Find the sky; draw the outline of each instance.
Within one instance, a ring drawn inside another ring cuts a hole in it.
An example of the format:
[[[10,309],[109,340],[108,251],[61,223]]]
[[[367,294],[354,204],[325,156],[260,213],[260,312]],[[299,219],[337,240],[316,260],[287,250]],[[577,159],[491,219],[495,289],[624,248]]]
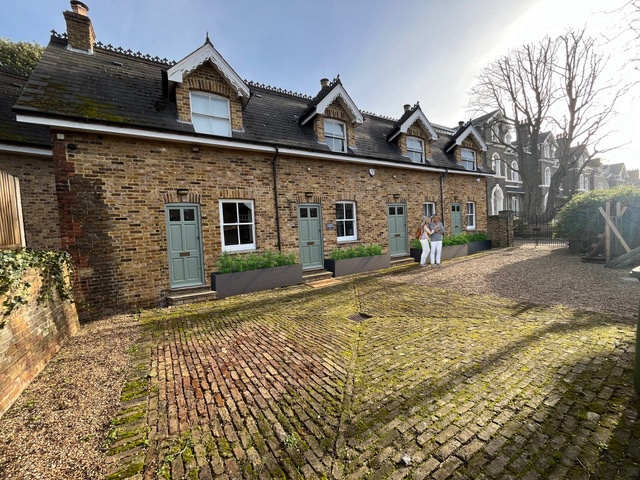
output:
[[[404,105],[418,102],[430,122],[448,127],[478,115],[468,109],[469,92],[482,68],[521,45],[563,33],[570,27],[586,27],[591,36],[613,38],[625,22],[615,10],[628,0],[407,0],[135,0],[85,0],[98,41],[170,60],[180,60],[203,44],[208,35],[217,50],[243,79],[312,96],[318,92],[321,78],[333,79],[338,75],[351,98],[362,111],[395,118],[402,116]],[[5,3],[0,21],[0,37],[47,45],[51,29],[63,34],[66,28],[62,12],[71,8],[68,0],[19,0]],[[640,88],[636,88],[621,102],[609,127],[612,131],[602,147],[624,146],[600,155],[610,163],[626,162],[628,168],[640,168]],[[632,69],[621,68],[621,39],[606,45],[605,51],[612,56],[612,75],[632,79]]]

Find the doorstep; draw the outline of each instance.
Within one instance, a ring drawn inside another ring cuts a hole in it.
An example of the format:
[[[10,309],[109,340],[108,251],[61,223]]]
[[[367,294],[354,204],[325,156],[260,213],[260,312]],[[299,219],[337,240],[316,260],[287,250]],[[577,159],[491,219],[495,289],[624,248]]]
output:
[[[167,306],[172,306],[189,304],[215,300],[217,297],[216,292],[211,290],[209,286],[202,286],[202,287],[172,290],[167,294],[166,298]]]

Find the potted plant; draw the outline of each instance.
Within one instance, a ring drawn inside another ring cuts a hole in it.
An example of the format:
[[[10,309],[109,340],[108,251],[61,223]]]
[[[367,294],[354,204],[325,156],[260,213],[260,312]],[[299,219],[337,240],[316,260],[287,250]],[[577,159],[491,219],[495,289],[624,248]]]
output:
[[[468,246],[468,254],[470,255],[482,251],[487,250],[492,248],[492,241],[487,239],[487,233],[479,231],[477,232],[467,234],[469,239]]]
[[[420,262],[422,251],[422,246],[419,239],[412,239],[410,242],[410,255],[416,262]]]
[[[337,249],[332,252],[330,258],[324,260],[324,265],[325,269],[331,271],[335,277],[376,270],[390,267],[390,258],[389,254],[384,254],[381,245],[359,245],[361,246]]]
[[[467,236],[463,233],[460,234],[444,236],[443,240],[443,244],[441,259],[445,260],[462,256],[466,256],[468,253]]]
[[[252,253],[244,256],[238,254],[230,255],[227,251],[221,255],[216,263],[218,271],[211,274],[211,289],[216,291],[216,296],[220,299],[229,296],[298,284],[302,283],[302,264],[296,262],[295,254],[274,253],[266,251],[261,254]]]

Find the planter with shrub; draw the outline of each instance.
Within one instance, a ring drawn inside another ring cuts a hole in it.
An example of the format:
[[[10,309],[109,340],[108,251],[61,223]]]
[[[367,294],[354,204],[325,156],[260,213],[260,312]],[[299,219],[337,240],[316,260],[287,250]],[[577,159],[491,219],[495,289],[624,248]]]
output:
[[[446,260],[479,252],[479,251],[486,250],[491,248],[491,241],[487,240],[487,236],[485,232],[475,232],[473,233],[463,233],[455,235],[451,235],[443,237],[443,247],[441,257],[442,260]],[[421,245],[419,240],[413,239],[410,244],[410,255],[416,262],[420,261],[422,250]]]
[[[351,247],[343,249],[337,249],[333,251],[330,258],[324,260],[324,265],[325,269],[331,271],[335,277],[382,269],[390,267],[390,258],[389,254],[384,254],[381,245],[369,245],[365,246]]]
[[[296,262],[295,254],[286,255],[281,253],[273,253],[268,251],[261,254],[250,254],[245,256],[223,253],[217,263],[218,271],[211,274],[211,289],[216,291],[216,295],[219,299],[234,295],[281,287],[289,286],[302,283],[302,265]]]

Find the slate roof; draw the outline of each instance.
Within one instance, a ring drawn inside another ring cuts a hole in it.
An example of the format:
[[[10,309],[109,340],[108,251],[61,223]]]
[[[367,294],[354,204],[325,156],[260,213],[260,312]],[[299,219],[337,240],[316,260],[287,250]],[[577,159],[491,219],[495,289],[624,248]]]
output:
[[[72,119],[80,122],[95,123],[206,137],[210,135],[196,134],[191,124],[178,121],[175,102],[167,92],[166,72],[171,64],[95,46],[93,56],[66,50],[66,39],[53,35],[14,110],[25,114]],[[387,142],[387,137],[396,124],[395,120],[364,113],[365,122],[355,128],[356,147],[343,154],[334,152],[316,140],[312,124],[300,125],[299,119],[312,108],[331,90],[330,86],[324,88],[313,98],[250,83],[251,98],[243,111],[243,131],[232,133],[232,139],[251,143],[275,145],[333,154],[374,159],[414,165],[408,158],[401,155],[396,142]],[[425,165],[456,170],[466,171],[463,167],[455,163],[454,155],[442,152],[442,145],[450,139],[443,135],[433,146],[433,161]],[[488,168],[481,172],[492,173]]]
[[[16,116],[11,107],[14,105],[27,82],[27,76],[4,67],[0,69],[0,143],[7,145],[39,147],[51,148],[51,144],[48,127],[39,125],[20,123],[16,121]]]

